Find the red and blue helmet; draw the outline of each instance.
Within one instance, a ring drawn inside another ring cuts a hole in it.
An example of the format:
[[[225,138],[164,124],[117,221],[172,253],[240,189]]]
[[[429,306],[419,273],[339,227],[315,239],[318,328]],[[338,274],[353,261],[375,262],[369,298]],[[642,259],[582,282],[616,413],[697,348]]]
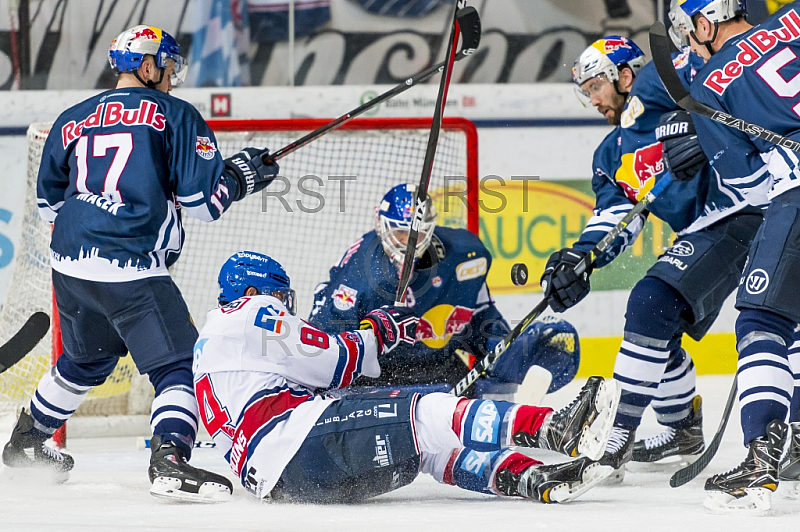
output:
[[[185,58],[180,55],[180,47],[174,38],[168,33],[154,26],[139,25],[126,30],[116,37],[109,48],[109,62],[112,68],[118,72],[133,72],[138,69],[146,55],[154,56],[157,68],[162,69],[166,68],[169,60],[175,61],[175,69],[172,75],[172,85],[176,87],[181,85],[184,81],[188,70],[188,64]]]
[[[228,304],[244,296],[247,289],[253,286],[260,294],[274,296],[282,301],[291,314],[296,314],[296,293],[290,286],[290,280],[282,265],[267,255],[249,251],[240,251],[229,258],[223,265],[219,273],[218,280],[220,291],[218,298],[220,305]]]
[[[387,192],[376,209],[376,231],[380,238],[385,252],[395,266],[400,267],[403,263],[407,245],[407,236],[410,230],[416,203],[416,185],[410,184],[402,184],[394,187]],[[419,228],[419,235],[415,251],[415,259],[420,258],[426,250],[432,239],[436,218],[436,213],[429,195],[426,199],[425,214]]]
[[[697,14],[701,14],[716,26],[721,22],[733,19],[738,16],[747,14],[746,0],[677,0],[677,7],[675,4],[676,0],[673,0],[670,10],[669,17],[672,22],[669,34],[674,42],[688,43],[688,38],[695,29],[692,17]],[[700,44],[710,44],[705,42]]]
[[[636,76],[646,62],[644,53],[632,40],[621,36],[606,36],[596,41],[584,50],[575,62],[572,69],[573,82],[580,87],[584,82],[603,74],[612,83],[619,79],[619,69],[624,66],[628,66]]]

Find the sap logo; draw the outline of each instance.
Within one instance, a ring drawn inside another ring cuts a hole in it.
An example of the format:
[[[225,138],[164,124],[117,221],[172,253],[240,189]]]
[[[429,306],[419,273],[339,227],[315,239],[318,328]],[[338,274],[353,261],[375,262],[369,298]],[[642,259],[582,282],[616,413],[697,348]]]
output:
[[[483,401],[483,404],[479,407],[477,412],[473,421],[472,434],[472,439],[478,442],[490,443],[494,443],[496,439],[497,429],[500,420],[498,414],[495,404],[491,401]]]
[[[661,261],[666,262],[674,266],[683,272],[688,266],[682,261],[677,258],[668,255],[664,255],[658,260]]]
[[[761,269],[756,269],[751,272],[747,278],[746,283],[746,289],[749,294],[753,295],[757,295],[764,292],[767,288],[769,284],[769,277],[765,270]]]
[[[461,469],[469,472],[477,476],[482,477],[485,469],[490,463],[491,459],[497,452],[479,452],[470,450],[461,464]]]
[[[695,251],[691,242],[685,241],[680,241],[672,246],[668,251],[669,254],[682,257],[687,257],[693,255],[694,251]]]
[[[680,123],[672,123],[661,125],[656,128],[655,135],[657,139],[662,139],[666,137],[671,136],[686,134],[688,131],[688,122],[682,122]]]
[[[372,462],[376,462],[376,468],[386,467],[391,464],[391,458],[388,451],[388,436],[384,436],[385,440],[379,435],[375,435],[375,456]]]

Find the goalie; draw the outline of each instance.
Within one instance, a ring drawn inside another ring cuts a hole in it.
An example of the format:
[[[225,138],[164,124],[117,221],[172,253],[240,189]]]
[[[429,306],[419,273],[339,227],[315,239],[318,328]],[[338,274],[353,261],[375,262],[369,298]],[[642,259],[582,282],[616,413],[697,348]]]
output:
[[[482,493],[529,498],[547,503],[570,501],[601,481],[613,470],[594,461],[604,449],[619,398],[619,383],[593,376],[572,403],[561,410],[490,400],[473,400],[440,393],[424,395],[401,390],[362,394],[346,394],[339,398],[314,394],[316,390],[345,389],[362,374],[379,378],[382,364],[399,348],[413,347],[418,320],[411,309],[403,307],[380,307],[366,313],[357,329],[328,335],[294,315],[294,294],[287,274],[277,261],[256,252],[239,252],[226,261],[219,274],[221,307],[210,311],[195,348],[194,379],[201,420],[244,488],[260,499],[309,502],[354,503],[407,485],[421,472],[431,474],[437,481]],[[567,463],[547,465],[508,448],[512,445],[542,448],[581,458]]]
[[[384,358],[380,379],[361,377],[355,384],[365,386],[388,386],[409,385],[427,389],[435,383],[444,391],[453,386],[469,372],[475,361],[491,351],[510,329],[492,300],[485,280],[492,261],[489,252],[477,236],[467,230],[436,226],[436,213],[428,197],[426,216],[420,225],[413,278],[406,295],[406,304],[420,320],[416,346],[403,346]],[[358,239],[331,270],[329,279],[317,287],[310,321],[327,332],[336,333],[354,329],[371,309],[393,303],[415,204],[415,185],[403,184],[394,187],[384,196],[376,211],[376,228]],[[579,364],[579,345],[576,331],[567,321],[556,319],[537,322],[519,337],[498,360],[488,375],[479,379],[473,388],[475,396],[510,396],[525,379],[533,366],[544,368],[553,377],[535,396],[559,389],[574,378]],[[538,372],[531,372],[533,382]]]

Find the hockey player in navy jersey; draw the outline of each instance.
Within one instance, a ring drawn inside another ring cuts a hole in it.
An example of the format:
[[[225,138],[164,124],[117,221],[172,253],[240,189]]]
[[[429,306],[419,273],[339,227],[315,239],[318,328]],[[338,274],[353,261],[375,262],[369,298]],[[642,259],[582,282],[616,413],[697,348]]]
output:
[[[435,226],[436,214],[429,199],[426,219],[422,221],[415,259],[415,276],[408,289],[406,301],[420,319],[416,346],[399,349],[382,362],[383,373],[379,379],[361,378],[356,384],[367,386],[427,385],[438,384],[440,389],[447,390],[465,376],[476,359],[492,349],[510,329],[492,300],[485,280],[492,261],[489,252],[477,236],[467,230]],[[329,279],[317,287],[310,321],[328,333],[354,329],[370,309],[393,303],[406,247],[406,240],[412,217],[415,186],[404,184],[393,187],[384,197],[376,211],[376,229],[365,234],[346,251],[342,258],[330,271]],[[534,397],[559,389],[574,378],[579,364],[579,344],[575,329],[565,321],[552,319],[535,323],[499,358],[487,377],[478,380],[473,391],[478,397],[484,394],[512,396],[534,365],[547,369],[553,378]]]
[[[181,294],[167,271],[180,255],[183,238],[181,212],[209,222],[218,218],[233,202],[268,185],[278,168],[261,162],[264,150],[249,148],[223,161],[213,133],[193,106],[168,94],[186,76],[186,65],[175,38],[158,28],[141,25],[122,32],[109,47],[109,62],[119,78],[116,88],[92,97],[64,111],[54,123],[43,149],[37,187],[40,215],[53,225],[51,260],[64,352],[52,370],[42,378],[27,410],[23,410],[1,458],[7,467],[39,467],[51,470],[63,481],[73,466],[73,457],[47,446],[44,442],[74,413],[92,387],[102,384],[117,364],[117,360],[129,351],[140,373],[147,374],[155,390],[151,419],[153,441],[149,472],[152,495],[193,500],[216,500],[230,496],[233,487],[225,477],[187,465],[196,435],[198,414],[191,372],[192,350],[197,334]]]
[[[747,252],[761,219],[759,210],[742,203],[732,204],[727,192],[705,178],[688,182],[671,184],[649,207],[650,212],[668,223],[680,235],[631,291],[628,301],[622,343],[615,362],[614,377],[621,382],[623,393],[612,436],[602,462],[618,470],[616,478],[622,478],[626,461],[653,462],[673,456],[699,455],[704,449],[701,400],[695,389],[696,376],[693,361],[681,344],[684,333],[699,341],[714,322],[726,297],[737,287]],[[588,222],[580,238],[571,246],[551,255],[541,281],[554,311],[561,312],[581,301],[589,293],[591,268],[582,276],[574,274],[574,267],[658,180],[668,175],[662,160],[662,147],[654,132],[662,114],[677,108],[663,87],[652,64],[646,64],[643,53],[631,40],[621,37],[607,37],[592,44],[580,55],[573,69],[574,82],[596,108],[617,126],[594,152],[592,185],[596,195],[595,214]],[[644,219],[630,224],[608,252],[599,257],[593,268],[606,266],[636,239]],[[635,434],[646,408],[651,404],[665,431],[653,437],[635,442]],[[702,61],[685,47],[672,59],[686,86]],[[691,171],[707,173],[709,167],[701,165]]]
[[[219,271],[220,307],[209,312],[195,348],[194,383],[202,421],[237,478],[247,490],[260,499],[310,502],[353,503],[403,487],[423,471],[440,482],[487,494],[522,497],[548,503],[569,502],[605,478],[612,470],[592,461],[602,455],[619,399],[619,383],[592,376],[572,404],[556,412],[549,408],[492,400],[467,399],[444,393],[419,394],[400,389],[358,394],[338,392],[339,398],[315,392],[345,389],[362,375],[379,378],[383,364],[393,352],[414,344],[418,319],[411,308],[389,305],[368,311],[354,328],[329,335],[294,315],[293,294],[288,275],[277,261],[259,253],[244,251],[233,255]],[[579,458],[568,463],[545,465],[508,447],[512,446],[544,448]]]
[[[714,122],[703,116],[682,114],[664,118],[671,134],[664,135],[664,155],[676,178],[691,178],[684,168],[710,160],[716,178],[751,203],[768,203],[764,218],[750,250],[735,302],[740,312],[736,324],[738,360],[737,380],[744,443],[748,450],[744,462],[732,470],[707,479],[705,506],[713,511],[763,512],[771,508],[771,495],[780,480],[799,480],[798,461],[800,454],[800,427],[798,420],[800,351],[793,343],[793,332],[800,321],[800,224],[797,213],[800,206],[800,173],[798,153]],[[800,8],[796,3],[787,5],[753,29],[745,20],[746,2],[734,0],[685,0],[680,7],[691,19],[682,27],[693,48],[708,61],[691,86],[691,95],[701,103],[794,140],[800,140],[799,94]],[[786,458],[778,466],[787,433],[786,418],[791,419],[791,444]]]

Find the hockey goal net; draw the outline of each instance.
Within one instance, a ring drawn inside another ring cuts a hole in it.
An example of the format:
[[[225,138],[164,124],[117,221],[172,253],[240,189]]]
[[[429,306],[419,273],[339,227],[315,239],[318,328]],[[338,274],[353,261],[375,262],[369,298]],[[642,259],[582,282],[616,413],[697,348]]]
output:
[[[183,216],[186,238],[180,259],[171,273],[186,299],[198,329],[204,324],[206,312],[216,305],[218,270],[226,259],[238,250],[250,250],[269,254],[284,265],[298,294],[298,315],[307,316],[312,306],[314,286],[327,278],[328,270],[358,237],[374,227],[375,206],[390,187],[405,182],[419,182],[430,128],[431,119],[357,119],[286,156],[281,162],[280,179],[265,189],[265,193],[253,195],[236,204],[217,221],[208,224]],[[34,124],[29,128],[27,183],[22,235],[17,250],[7,297],[0,313],[0,343],[11,337],[34,311],[43,310],[54,318],[50,334],[26,357],[0,376],[0,411],[26,406],[41,376],[50,368],[54,357],[60,354],[60,332],[53,303],[49,254],[50,226],[37,216],[36,182],[42,149],[50,124]],[[438,211],[438,224],[466,228],[477,233],[477,135],[473,123],[463,119],[445,119],[438,144],[429,191]],[[296,119],[288,120],[209,120],[217,138],[219,151],[226,158],[246,146],[269,147],[273,152],[325,124],[326,120]],[[122,359],[105,384],[94,389],[75,415],[148,414],[152,389],[147,381],[139,376],[129,356]]]

